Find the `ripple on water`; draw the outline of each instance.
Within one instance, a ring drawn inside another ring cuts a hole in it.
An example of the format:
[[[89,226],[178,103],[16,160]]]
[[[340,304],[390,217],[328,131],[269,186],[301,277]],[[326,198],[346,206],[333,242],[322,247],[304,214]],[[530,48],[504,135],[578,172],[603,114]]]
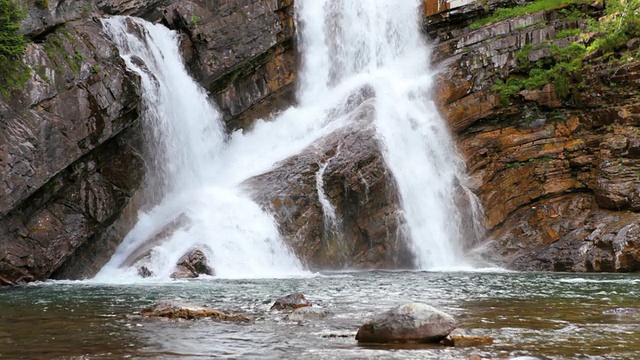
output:
[[[529,356],[558,359],[584,358],[602,356],[611,359],[640,358],[640,317],[604,315],[605,310],[637,306],[635,294],[639,278],[632,275],[582,275],[537,273],[415,272],[372,272],[325,273],[314,276],[286,279],[211,279],[165,283],[110,285],[81,282],[50,282],[0,291],[0,354],[26,358],[76,357],[89,355],[93,358],[136,357],[179,357],[274,358],[344,359],[385,358],[460,359],[476,354],[494,358]],[[404,349],[367,348],[358,346],[353,337],[359,326],[370,316],[405,302],[425,302],[453,314],[470,333],[493,336],[496,343],[479,349],[442,348]],[[193,322],[181,321],[176,322],[142,318],[136,314],[141,308],[159,300],[176,300],[208,305],[222,310],[243,312],[256,319],[252,324],[219,323],[207,320]],[[331,310],[335,315],[323,321],[287,321],[285,313],[267,311],[276,297],[301,291],[316,305]],[[347,337],[328,337],[329,334],[352,335]]]

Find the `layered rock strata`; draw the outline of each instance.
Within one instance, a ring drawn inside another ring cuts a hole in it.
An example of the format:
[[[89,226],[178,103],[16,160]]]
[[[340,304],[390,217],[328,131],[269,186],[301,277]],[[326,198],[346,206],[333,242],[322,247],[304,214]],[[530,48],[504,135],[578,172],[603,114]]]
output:
[[[468,26],[474,20],[488,15],[493,5],[489,1],[488,12],[474,4],[453,8],[427,18],[426,30],[435,43],[434,56],[443,67],[438,96],[440,106],[458,137],[458,144],[467,161],[469,172],[478,182],[477,194],[484,206],[489,239],[481,251],[493,261],[518,270],[587,271],[640,271],[640,241],[638,230],[640,223],[640,165],[638,154],[639,130],[637,92],[640,64],[632,57],[623,61],[594,58],[585,63],[582,75],[584,86],[569,99],[559,97],[551,83],[537,90],[523,90],[504,105],[494,85],[516,72],[519,65],[517,55],[529,44],[534,51],[529,52],[526,59],[532,63],[550,56],[549,43],[567,46],[579,37],[557,38],[561,31],[569,28],[586,29],[586,20],[565,17],[562,9],[523,15],[474,29]],[[582,5],[574,10],[596,18],[602,14],[598,8]]]

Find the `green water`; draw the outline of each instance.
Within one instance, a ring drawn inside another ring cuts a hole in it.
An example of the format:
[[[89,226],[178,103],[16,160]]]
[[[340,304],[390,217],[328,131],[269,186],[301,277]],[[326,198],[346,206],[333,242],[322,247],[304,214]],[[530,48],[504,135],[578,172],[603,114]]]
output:
[[[59,282],[0,289],[0,359],[67,359],[172,358],[349,359],[465,359],[474,354],[493,359],[507,359],[519,356],[534,356],[544,359],[640,359],[640,315],[606,315],[603,311],[623,307],[640,308],[640,277],[636,275],[595,275],[571,274],[381,272],[323,274],[306,278],[259,280],[202,280],[167,283],[149,283],[122,285]],[[495,341],[493,345],[475,348],[448,348],[396,349],[360,347],[353,338],[327,338],[329,334],[355,335],[358,327],[374,314],[406,302],[425,302],[456,316],[460,326],[472,334],[493,336]],[[247,314],[256,320],[249,324],[220,323],[208,320],[190,321],[172,321],[141,318],[136,312],[158,300],[178,300]],[[284,313],[267,311],[274,299],[293,292],[303,292],[315,305],[328,308],[336,314],[324,321],[288,322]]]

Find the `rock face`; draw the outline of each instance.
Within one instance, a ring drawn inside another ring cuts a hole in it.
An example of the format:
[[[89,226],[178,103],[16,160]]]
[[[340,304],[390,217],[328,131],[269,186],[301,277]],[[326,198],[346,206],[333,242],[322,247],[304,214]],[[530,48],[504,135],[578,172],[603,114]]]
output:
[[[192,71],[220,104],[230,129],[248,126],[254,120],[291,103],[297,55],[294,48],[293,2],[284,0],[234,0],[221,2],[195,1],[82,0],[76,1],[50,0],[46,2],[25,1],[27,16],[22,25],[22,31],[31,41],[23,59],[33,69],[31,78],[22,89],[15,90],[0,103],[0,274],[10,282],[41,280],[49,277],[78,279],[93,276],[107,260],[135,222],[137,211],[144,202],[138,191],[144,179],[144,156],[141,145],[141,129],[138,122],[140,102],[139,78],[127,70],[116,49],[104,34],[98,19],[111,13],[140,16],[152,21],[161,21],[183,34],[183,50]]]
[[[188,39],[185,46],[189,48],[185,54],[188,63],[194,75],[204,87],[212,93],[230,129],[249,128],[256,118],[267,116],[290,105],[294,99],[294,83],[298,56],[294,46],[293,0],[239,0],[212,2],[208,0],[193,0],[191,1],[173,1],[164,9],[163,20],[169,27],[179,29],[187,35]]]
[[[33,68],[33,76],[20,91],[14,91],[11,97],[0,101],[0,195],[0,274],[16,282],[43,279],[50,276],[80,247],[88,240],[104,234],[126,205],[143,178],[140,170],[143,166],[139,151],[139,133],[136,125],[138,101],[138,79],[127,71],[116,50],[109,42],[98,24],[91,20],[80,20],[63,25],[59,32],[47,35],[43,43],[32,43],[26,48],[25,61]]]
[[[277,299],[270,309],[271,310],[292,310],[305,307],[309,307],[313,305],[306,299],[303,293],[294,293],[281,298]]]
[[[251,319],[242,314],[228,314],[206,307],[174,302],[162,302],[141,310],[140,314],[147,317],[159,317],[173,319],[181,319],[190,320],[207,318],[222,321],[247,322]]]
[[[396,307],[375,317],[370,321],[360,327],[356,336],[357,341],[363,343],[437,343],[451,333],[456,327],[456,322],[453,317],[426,304],[414,303]]]
[[[345,102],[352,108],[352,124],[335,131],[309,147],[300,154],[284,161],[269,172],[249,180],[245,184],[252,192],[256,201],[271,212],[280,226],[281,232],[298,257],[311,269],[370,268],[409,268],[413,266],[413,258],[402,230],[402,218],[398,195],[394,180],[385,162],[371,120],[375,110],[367,99],[371,96],[366,88]],[[336,215],[333,220],[327,214],[332,212]],[[322,206],[321,197],[329,203]]]
[[[468,24],[491,13],[496,6],[514,6],[508,0],[473,4],[452,3],[438,7],[439,12],[427,18],[425,30],[433,40],[435,61],[447,66],[439,81],[438,103],[458,137],[458,145],[466,159],[470,175],[479,182],[476,192],[484,207],[489,240],[483,247],[485,257],[511,268],[521,270],[581,271],[640,271],[640,243],[638,239],[640,188],[638,145],[639,122],[634,114],[638,113],[637,80],[640,76],[638,61],[633,56],[620,62],[597,59],[586,61],[581,72],[583,88],[568,99],[559,97],[552,83],[538,89],[522,91],[505,104],[494,85],[516,71],[524,64],[549,57],[548,43],[554,42],[566,47],[574,38],[556,38],[566,28],[586,28],[586,20],[564,17],[562,12],[555,10],[524,15],[474,29]],[[576,10],[595,18],[601,10],[584,6]],[[532,49],[523,61],[522,48]]]

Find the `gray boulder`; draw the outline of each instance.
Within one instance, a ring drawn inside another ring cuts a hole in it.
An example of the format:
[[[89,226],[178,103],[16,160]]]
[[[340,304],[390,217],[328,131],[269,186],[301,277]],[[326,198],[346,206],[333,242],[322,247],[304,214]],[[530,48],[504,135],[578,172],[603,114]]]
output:
[[[456,327],[456,322],[453,317],[429,305],[418,303],[413,303],[395,307],[388,311],[374,317],[372,320],[361,326],[356,336],[356,341],[364,343],[435,343],[440,341],[452,332]]]

